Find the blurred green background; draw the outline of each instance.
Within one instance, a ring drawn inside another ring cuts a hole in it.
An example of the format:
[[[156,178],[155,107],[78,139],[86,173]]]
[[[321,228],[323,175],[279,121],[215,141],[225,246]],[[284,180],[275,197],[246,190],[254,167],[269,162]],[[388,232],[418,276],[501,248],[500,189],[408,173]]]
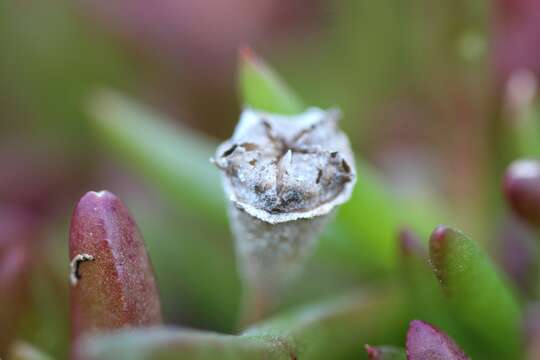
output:
[[[351,287],[396,281],[397,232],[403,225],[416,230],[424,241],[438,223],[454,224],[485,245],[511,277],[513,260],[505,257],[502,228],[518,226],[503,207],[499,181],[505,165],[518,155],[538,156],[535,118],[515,110],[506,85],[514,72],[526,68],[534,74],[540,73],[540,51],[533,41],[540,32],[540,5],[531,0],[466,1],[462,0],[382,0],[378,1],[280,0],[159,0],[151,3],[143,0],[46,0],[1,1],[0,9],[0,239],[25,239],[33,255],[16,282],[21,283],[23,300],[1,306],[21,308],[20,316],[0,318],[0,332],[13,333],[56,357],[66,356],[68,337],[67,229],[74,204],[85,191],[107,189],[119,195],[131,210],[145,238],[156,273],[167,323],[234,333],[241,292],[217,173],[207,161],[217,143],[231,134],[242,106],[237,89],[237,49],[247,44],[275,68],[307,104],[322,107],[339,106],[345,114],[341,124],[358,155],[358,186],[351,202],[345,205],[326,233],[300,284],[287,297],[284,307],[315,300]],[[402,338],[402,323],[382,341],[393,342]],[[129,97],[101,91],[109,87]]]

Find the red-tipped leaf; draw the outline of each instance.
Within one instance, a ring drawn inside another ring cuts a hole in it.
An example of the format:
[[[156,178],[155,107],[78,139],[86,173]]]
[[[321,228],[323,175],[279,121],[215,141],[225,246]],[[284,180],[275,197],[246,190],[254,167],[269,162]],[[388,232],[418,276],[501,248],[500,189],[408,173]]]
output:
[[[479,245],[460,231],[447,226],[441,225],[434,230],[430,240],[430,258],[433,269],[443,291],[453,319],[462,326],[467,336],[467,341],[482,347],[485,354],[492,357],[499,356],[506,359],[521,358],[521,310],[512,290],[508,284],[505,277],[501,275],[488,256]]]
[[[403,349],[391,346],[376,346],[365,345],[365,349],[367,353],[369,360],[406,360],[406,354]]]

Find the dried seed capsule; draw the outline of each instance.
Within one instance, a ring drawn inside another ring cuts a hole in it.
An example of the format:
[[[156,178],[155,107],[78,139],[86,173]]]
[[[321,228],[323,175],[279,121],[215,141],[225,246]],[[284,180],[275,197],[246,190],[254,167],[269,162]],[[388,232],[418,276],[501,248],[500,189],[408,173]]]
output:
[[[506,171],[503,182],[503,188],[508,202],[516,214],[521,218],[527,221],[537,228],[540,228],[540,161],[536,159],[521,159],[513,162]]]
[[[224,191],[230,200],[229,212],[232,230],[236,238],[236,245],[240,271],[248,287],[260,289],[269,297],[296,274],[313,248],[317,238],[336,206],[348,200],[354,187],[355,175],[353,155],[346,135],[338,129],[337,122],[341,113],[337,110],[324,110],[312,108],[301,114],[293,116],[278,115],[256,111],[248,108],[244,111],[232,137],[218,147],[213,162],[222,170]]]

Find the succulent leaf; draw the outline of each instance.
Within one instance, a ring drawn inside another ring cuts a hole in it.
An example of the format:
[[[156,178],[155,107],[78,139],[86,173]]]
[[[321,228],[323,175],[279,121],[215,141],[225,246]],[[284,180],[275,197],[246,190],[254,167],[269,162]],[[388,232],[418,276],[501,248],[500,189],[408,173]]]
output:
[[[71,312],[72,338],[75,342],[84,333],[116,329],[127,326],[132,327],[153,325],[161,323],[160,301],[151,265],[140,233],[135,222],[124,204],[112,193],[105,191],[87,193],[81,198],[74,211],[70,229],[69,252],[72,266],[70,275],[71,283]]]

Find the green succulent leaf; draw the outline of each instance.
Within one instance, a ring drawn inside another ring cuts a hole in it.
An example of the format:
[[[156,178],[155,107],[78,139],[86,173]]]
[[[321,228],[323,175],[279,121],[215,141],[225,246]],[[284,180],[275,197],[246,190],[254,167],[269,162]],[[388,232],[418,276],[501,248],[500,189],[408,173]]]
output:
[[[175,126],[165,119],[142,106],[113,91],[102,91],[93,98],[90,109],[100,141],[106,143],[119,156],[143,174],[164,192],[172,202],[179,202],[184,208],[192,208],[216,222],[224,222],[225,214],[218,172],[209,160],[215,149],[214,142],[200,134],[179,126]]]
[[[403,320],[401,296],[396,288],[385,288],[359,291],[281,314],[260,324],[254,326],[237,336],[175,328],[154,327],[143,329],[120,330],[112,333],[92,335],[86,338],[82,347],[83,359],[89,360],[126,359],[134,360],[153,359],[176,359],[180,358],[188,360],[239,359],[339,359],[353,354],[362,355],[361,342],[379,341],[381,335],[388,331],[388,327]]]
[[[302,112],[306,108],[300,99],[288,85],[280,78],[278,74],[265,64],[263,60],[256,56],[250,48],[244,48],[240,50],[239,75],[239,85],[240,97],[245,105],[268,112],[286,114],[296,114]]]
[[[434,278],[429,262],[428,248],[421,241],[417,234],[408,228],[404,228],[398,233],[399,249],[399,272],[401,276],[403,287],[408,300],[412,318],[421,318],[440,327],[445,329],[454,336],[458,335],[458,331],[455,327],[455,323],[448,312],[448,308],[436,278]]]
[[[356,352],[360,355],[363,349],[359,344],[378,341],[379,337],[384,331],[388,331],[388,326],[393,326],[403,320],[403,298],[399,289],[390,287],[380,289],[366,290],[340,296],[330,300],[309,306],[305,306],[297,311],[290,311],[256,325],[246,330],[243,336],[261,337],[269,340],[276,339],[282,339],[292,346],[297,359],[337,359],[345,357]]]
[[[478,347],[482,349],[484,354],[492,354],[495,358],[516,359],[520,358],[521,338],[520,330],[521,318],[520,308],[511,290],[478,244],[468,238],[460,231],[444,226],[439,226],[432,234],[430,242],[430,258],[436,275],[446,296],[455,320],[461,324]]]
[[[83,346],[83,360],[144,360],[148,359],[157,360],[179,359],[192,360],[205,360],[216,359],[231,360],[268,359],[283,360],[290,359],[278,342],[274,343],[254,338],[242,338],[237,336],[177,328],[155,327],[151,328],[127,330],[91,337],[87,339]]]

